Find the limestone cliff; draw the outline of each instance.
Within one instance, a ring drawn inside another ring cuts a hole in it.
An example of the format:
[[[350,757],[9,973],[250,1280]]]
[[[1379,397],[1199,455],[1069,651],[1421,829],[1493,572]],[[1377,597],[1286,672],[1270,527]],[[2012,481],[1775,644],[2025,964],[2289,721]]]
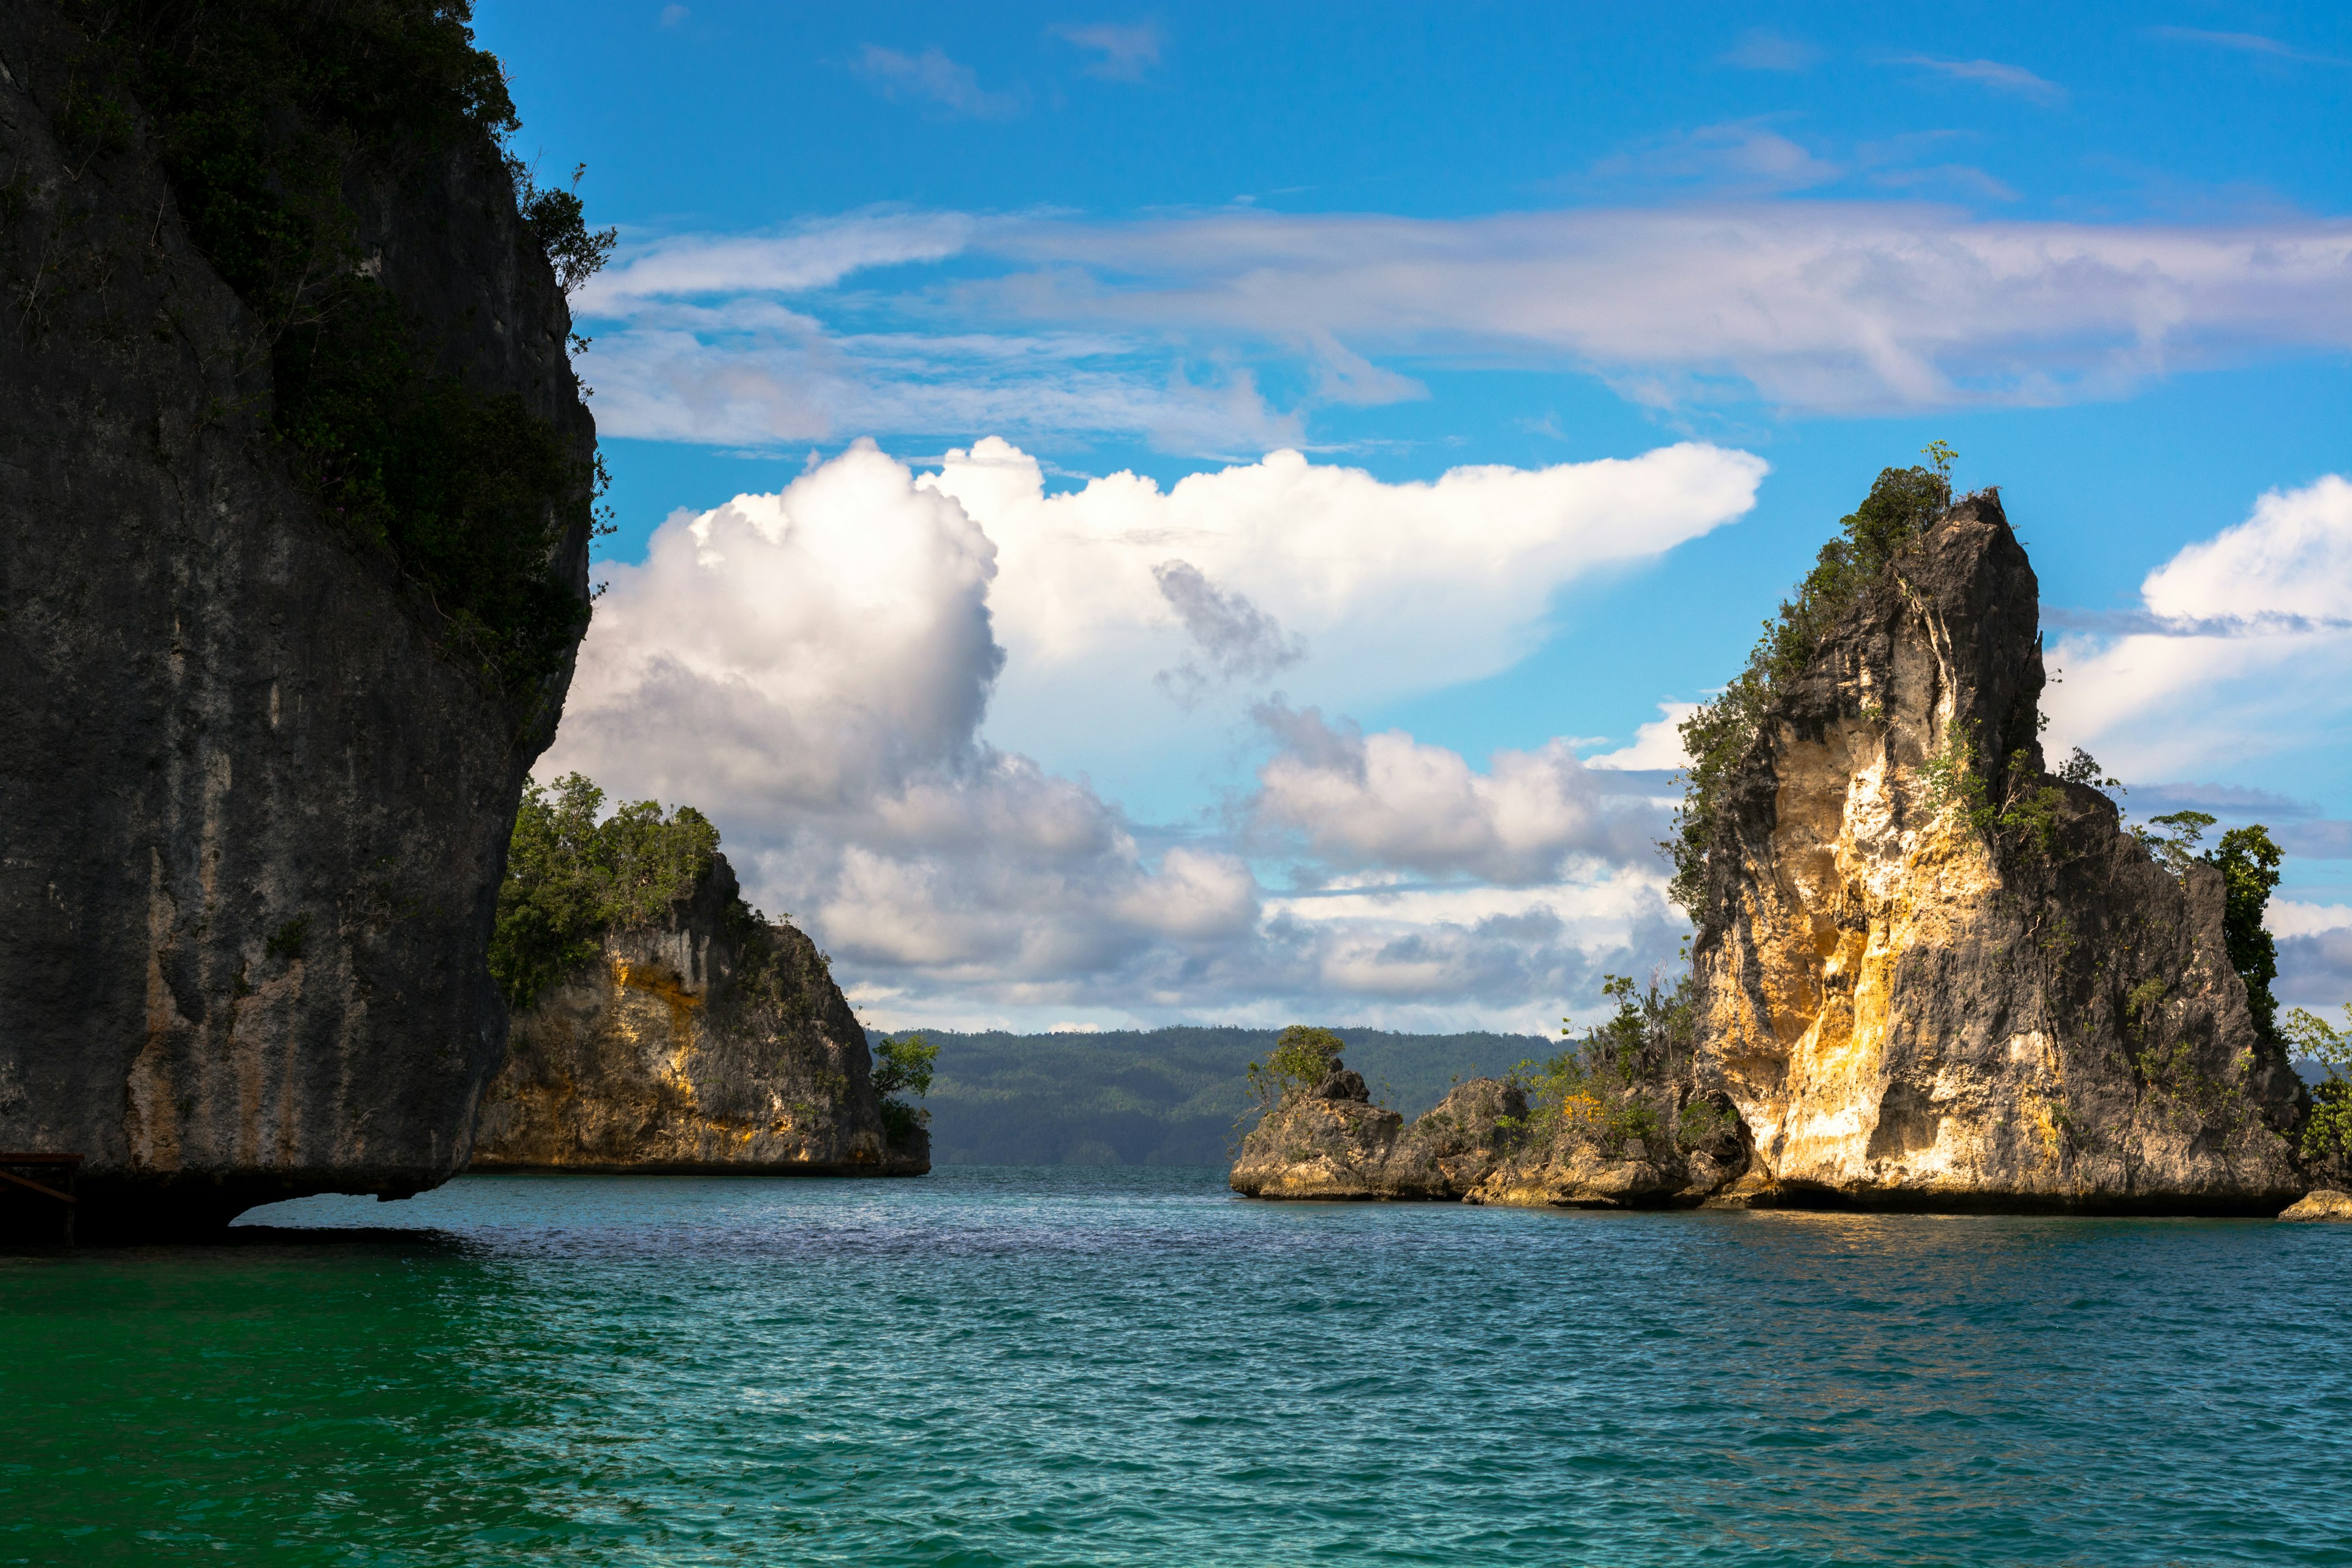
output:
[[[1694,956],[1700,1006],[1697,1082],[1736,1103],[1752,1139],[1756,1163],[1741,1188],[1759,1198],[1911,1207],[2275,1213],[2304,1190],[2284,1138],[2301,1114],[2301,1090],[2282,1050],[2259,1037],[2224,944],[2221,874],[2200,863],[2176,879],[2126,831],[2106,795],[2046,773],[2037,737],[2042,665],[2036,579],[1993,494],[1945,510],[1855,596],[1800,671],[1779,687],[1722,792],[1710,828]]]
[[[736,879],[723,856],[716,856],[692,894],[660,925],[606,933],[601,952],[514,1017],[507,1063],[484,1097],[475,1133],[474,1170],[558,1169],[582,1172],[917,1174],[929,1171],[929,1135],[919,1126],[893,1145],[872,1085],[866,1036],[810,938],[790,925],[756,920],[740,902]]]
[[[2214,864],[2159,865],[2099,790],[2049,774],[2040,748],[2038,583],[1993,494],[1951,505],[1938,474],[1890,469],[1727,697],[1694,725],[1706,744],[1676,844],[1677,891],[1697,906],[1689,991],[1617,987],[1621,1014],[1522,1085],[1479,1079],[1411,1126],[1370,1103],[1352,1072],[1289,1089],[1244,1141],[1231,1184],[1254,1197],[1415,1198],[1539,1205],[1852,1205],[1905,1208],[2277,1214],[2312,1184],[2290,1150],[2306,1100],[2281,1047],[2258,1026],[2226,942],[2224,875]]]
[[[217,1226],[249,1205],[323,1190],[406,1195],[462,1167],[478,1094],[504,1052],[506,1011],[483,960],[519,786],[552,731],[585,609],[587,503],[534,514],[531,555],[488,587],[516,587],[541,618],[530,668],[485,675],[505,612],[435,591],[428,546],[462,552],[483,536],[478,513],[436,513],[434,542],[403,533],[418,517],[380,505],[413,471],[341,468],[327,432],[368,388],[320,389],[327,355],[289,356],[350,318],[301,315],[322,302],[378,301],[390,353],[418,343],[429,364],[366,370],[426,389],[435,418],[486,405],[584,476],[594,436],[566,359],[566,302],[488,131],[460,117],[432,136],[406,134],[398,61],[316,59],[376,97],[349,121],[310,121],[299,102],[254,100],[242,124],[310,160],[241,164],[184,138],[175,163],[136,89],[150,61],[199,101],[178,124],[210,136],[235,119],[229,90],[276,91],[266,71],[232,82],[218,57],[171,53],[215,26],[267,44],[247,7],[185,8],[175,27],[110,43],[80,27],[102,11],[19,0],[0,8],[0,841],[1,1149],[80,1152],[84,1239]],[[324,171],[303,221],[331,226],[364,262],[297,279],[260,308],[223,269],[262,269],[206,171],[257,180],[238,200],[279,201],[296,167]],[[490,447],[410,454],[499,480],[503,453]],[[287,424],[288,375],[309,375],[310,424]],[[130,5],[103,17],[163,19],[163,7]],[[373,532],[343,503],[375,497]]]

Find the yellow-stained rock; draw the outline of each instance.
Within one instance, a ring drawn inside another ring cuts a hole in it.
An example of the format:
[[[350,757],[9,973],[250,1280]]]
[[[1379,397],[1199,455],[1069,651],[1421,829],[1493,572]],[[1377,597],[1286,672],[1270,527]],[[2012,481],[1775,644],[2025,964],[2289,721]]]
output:
[[[1992,494],[1963,500],[1901,554],[1776,696],[1723,798],[1694,952],[1701,1009],[1698,1083],[1728,1092],[1754,1138],[1755,1169],[1715,1202],[1831,1201],[1926,1208],[2029,1207],[2272,1213],[2303,1188],[2284,1137],[2299,1112],[2295,1080],[2282,1051],[2259,1040],[2223,942],[2221,875],[2200,864],[2178,881],[2125,831],[2106,796],[2045,773],[2037,735],[2042,668],[2035,577]],[[1980,806],[1934,787],[1931,761],[1968,755],[1987,788]],[[2047,835],[2025,825],[2029,810],[2047,816]]]
[[[2312,1192],[2277,1216],[2282,1220],[2352,1222],[2352,1194],[2336,1189],[2319,1189]]]
[[[690,900],[678,903],[667,925],[608,934],[603,952],[512,1020],[508,1061],[483,1099],[476,1123],[473,1170],[555,1169],[585,1172],[758,1172],[848,1174],[915,1174],[929,1170],[928,1135],[919,1127],[895,1145],[887,1139],[873,1089],[866,1037],[810,938],[788,924],[754,921],[740,906],[732,870],[719,855]]]

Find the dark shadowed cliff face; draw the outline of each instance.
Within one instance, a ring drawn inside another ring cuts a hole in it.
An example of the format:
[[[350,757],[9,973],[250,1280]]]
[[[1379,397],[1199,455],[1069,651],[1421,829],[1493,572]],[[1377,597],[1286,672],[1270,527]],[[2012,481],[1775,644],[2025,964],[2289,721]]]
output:
[[[789,925],[759,921],[741,907],[732,869],[721,855],[665,925],[608,933],[601,953],[514,1018],[508,1062],[484,1098],[475,1139],[475,1169],[919,1175],[929,1169],[928,1134],[919,1128],[900,1146],[889,1146],[873,1089],[866,1036],[810,938]]]
[[[321,1190],[406,1195],[463,1166],[478,1095],[504,1050],[506,1012],[484,961],[509,826],[527,767],[552,732],[585,605],[586,519],[555,526],[543,575],[569,605],[526,675],[485,673],[481,626],[464,626],[419,565],[320,505],[322,474],[350,496],[364,487],[314,442],[303,469],[274,417],[285,376],[257,317],[194,241],[182,214],[200,193],[167,174],[149,122],[120,80],[101,94],[102,55],[58,10],[21,0],[0,8],[0,900],[11,937],[0,950],[0,1148],[81,1152],[84,1237],[200,1228],[257,1203]],[[371,268],[443,374],[518,408],[584,468],[594,437],[563,352],[569,317],[551,268],[519,221],[511,184],[486,133],[411,145],[395,160],[350,162],[345,192]]]
[[[1710,845],[1695,963],[1700,990],[1698,1082],[1728,1093],[1752,1133],[1757,1163],[1740,1185],[1759,1198],[1924,1207],[2032,1207],[2275,1213],[2303,1189],[2283,1137],[2300,1116],[2300,1091],[2283,1053],[2259,1040],[2224,945],[2221,874],[2201,864],[2179,881],[2118,826],[2116,808],[2098,792],[2044,774],[2038,739],[2038,584],[1994,497],[1964,500],[1903,551],[1775,700],[1726,791]]]

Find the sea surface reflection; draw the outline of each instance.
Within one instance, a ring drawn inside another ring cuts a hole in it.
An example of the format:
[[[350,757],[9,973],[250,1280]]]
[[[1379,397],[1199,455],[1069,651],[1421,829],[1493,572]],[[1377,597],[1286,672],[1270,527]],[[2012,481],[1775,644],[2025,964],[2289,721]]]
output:
[[[400,1205],[321,1198],[257,1212],[225,1246],[0,1258],[0,1563],[2352,1563],[2352,1228],[2251,1222],[1784,1215],[1530,1213],[1408,1205],[1260,1205],[1228,1198],[1214,1171],[955,1168],[901,1183],[472,1176]]]

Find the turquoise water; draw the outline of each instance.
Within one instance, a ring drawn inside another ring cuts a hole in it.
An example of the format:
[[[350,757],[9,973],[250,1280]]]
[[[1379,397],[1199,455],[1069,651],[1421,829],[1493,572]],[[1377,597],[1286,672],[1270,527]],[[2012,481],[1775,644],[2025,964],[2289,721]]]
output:
[[[323,1198],[262,1212],[273,1224],[406,1229],[241,1232],[235,1246],[0,1258],[0,1563],[293,1564],[2352,1563],[2352,1228],[2251,1222],[1542,1213],[1423,1206],[1257,1205],[1227,1198],[1214,1171],[957,1168],[904,1182],[472,1177],[401,1205]]]

